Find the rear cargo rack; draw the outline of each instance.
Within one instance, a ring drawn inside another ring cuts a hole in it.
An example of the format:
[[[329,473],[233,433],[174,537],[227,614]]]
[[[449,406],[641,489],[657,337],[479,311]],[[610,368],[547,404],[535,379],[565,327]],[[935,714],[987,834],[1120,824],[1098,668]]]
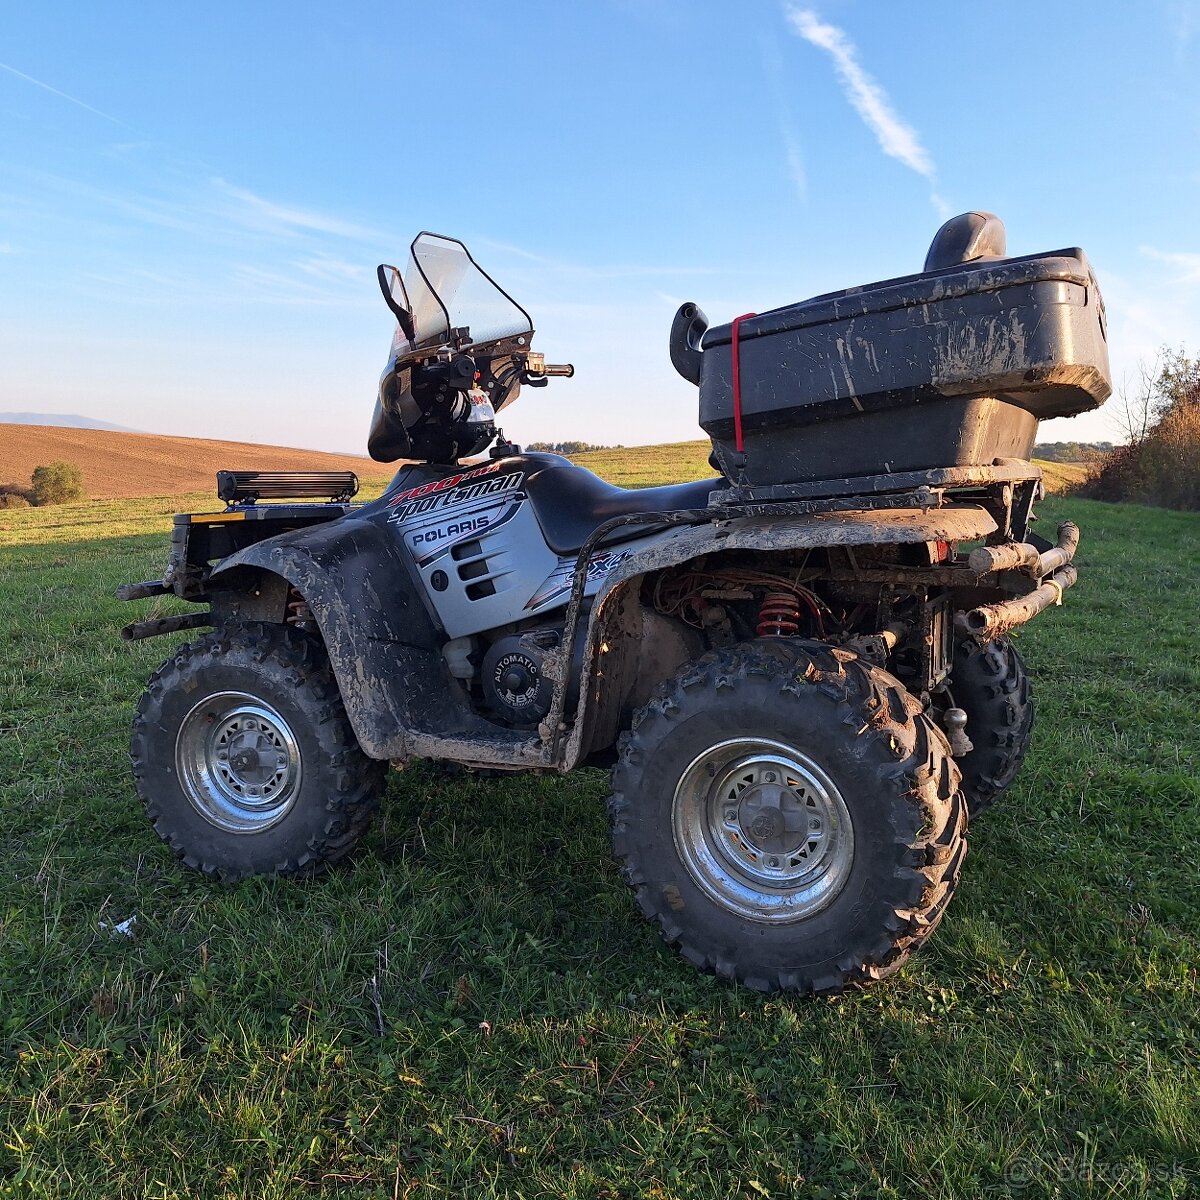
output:
[[[985,488],[998,484],[1041,481],[1041,469],[1026,460],[999,460],[987,466],[956,466],[913,471],[825,479],[787,484],[748,486],[739,483],[711,494],[710,508],[758,502],[809,501],[849,497],[860,500],[869,496],[905,491],[922,492],[928,489],[961,489],[975,487]]]
[[[359,485],[358,477],[353,471],[295,472],[217,471],[217,496],[229,505],[252,504],[262,499],[320,498],[335,502],[347,501],[357,493]]]
[[[719,519],[740,516],[780,517],[910,508],[927,511],[953,504],[976,504],[986,509],[997,522],[996,539],[1023,538],[1032,519],[1032,505],[1042,492],[1042,471],[1027,460],[999,459],[987,466],[957,466],[769,485],[749,486],[740,481],[710,494],[708,511]]]

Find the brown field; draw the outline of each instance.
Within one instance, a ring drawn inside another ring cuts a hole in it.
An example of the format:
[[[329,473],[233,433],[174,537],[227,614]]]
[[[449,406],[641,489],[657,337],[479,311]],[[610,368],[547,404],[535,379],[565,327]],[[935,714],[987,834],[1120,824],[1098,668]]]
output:
[[[63,427],[0,423],[0,484],[11,482],[27,485],[33,468],[59,459],[75,464],[82,470],[86,496],[94,500],[175,495],[214,490],[216,470],[354,470],[361,480],[390,477],[392,470],[365,457],[245,443]]]
[[[62,459],[82,468],[87,498],[100,500],[160,496],[214,491],[217,469],[271,470],[354,470],[363,482],[381,485],[395,473],[395,465],[378,464],[365,457],[254,444],[62,427],[0,423],[0,485],[11,481],[27,485],[33,467]],[[707,461],[710,445],[706,440],[596,451],[571,456],[574,460],[609,481],[627,487],[643,487],[708,477],[714,474]],[[1048,491],[1059,492],[1085,478],[1089,469],[1081,465],[1040,462]]]

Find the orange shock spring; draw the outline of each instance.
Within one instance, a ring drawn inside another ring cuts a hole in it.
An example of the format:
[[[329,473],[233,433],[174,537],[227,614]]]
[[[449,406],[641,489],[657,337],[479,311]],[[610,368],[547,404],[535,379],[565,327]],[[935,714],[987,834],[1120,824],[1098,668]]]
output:
[[[312,620],[312,613],[302,595],[294,587],[289,590],[286,606],[287,612],[286,620],[290,625],[302,625]]]
[[[799,632],[801,611],[797,598],[793,594],[782,592],[770,592],[765,595],[760,610],[756,632],[759,637],[781,637],[794,636]]]

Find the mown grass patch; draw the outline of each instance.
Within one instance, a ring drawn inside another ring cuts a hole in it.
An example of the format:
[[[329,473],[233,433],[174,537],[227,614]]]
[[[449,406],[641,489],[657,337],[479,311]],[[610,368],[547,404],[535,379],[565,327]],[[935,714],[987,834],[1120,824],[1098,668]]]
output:
[[[637,1197],[1191,1195],[1200,1180],[1200,1023],[1196,969],[1200,923],[1200,638],[1200,534],[1192,516],[1052,498],[1042,507],[1047,526],[1067,515],[1082,526],[1079,587],[1021,635],[1040,705],[1034,748],[1010,796],[975,826],[962,889],[940,931],[898,979],[873,991],[828,1001],[760,997],[697,975],[639,921],[610,861],[601,773],[505,780],[454,779],[420,766],[392,775],[385,809],[352,864],[310,884],[265,879],[225,888],[182,870],[150,831],[131,790],[126,753],[131,706],[172,638],[125,646],[116,636],[132,609],[111,599],[116,584],[161,572],[174,500],[23,511],[0,516],[0,972],[0,1196],[496,1196]],[[110,929],[134,915],[131,938]]]

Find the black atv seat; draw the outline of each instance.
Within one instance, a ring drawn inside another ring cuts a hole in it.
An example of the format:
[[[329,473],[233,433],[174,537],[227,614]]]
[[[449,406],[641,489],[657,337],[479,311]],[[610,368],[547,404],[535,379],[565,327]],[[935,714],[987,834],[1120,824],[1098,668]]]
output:
[[[561,556],[576,555],[589,536],[604,522],[614,517],[689,509],[706,509],[711,492],[722,486],[722,479],[716,478],[688,483],[640,489],[626,489],[605,482],[590,471],[556,455],[538,453],[524,456],[529,467],[525,487],[548,547]],[[645,532],[644,527],[632,525],[616,529],[608,541],[623,540]]]

